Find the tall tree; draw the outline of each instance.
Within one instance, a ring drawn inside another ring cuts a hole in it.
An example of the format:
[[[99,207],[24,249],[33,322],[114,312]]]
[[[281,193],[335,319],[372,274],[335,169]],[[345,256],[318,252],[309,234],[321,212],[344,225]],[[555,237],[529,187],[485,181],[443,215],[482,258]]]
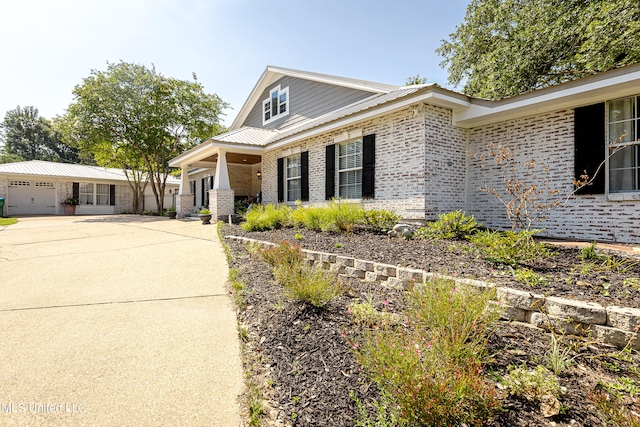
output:
[[[422,77],[421,78],[419,74],[414,75],[416,76],[407,77],[405,82],[405,86],[417,85],[421,85],[426,84],[428,80],[426,77]]]
[[[493,99],[497,99],[583,77],[625,65],[640,62],[640,5],[638,0],[472,0],[468,7],[464,21],[447,40],[443,40],[437,51],[444,59],[440,65],[448,68],[449,82],[454,85],[464,84],[463,92],[469,95]]]
[[[6,158],[16,160],[41,160],[63,162],[79,163],[81,160],[76,149],[64,143],[61,139],[60,135],[50,121],[40,116],[37,108],[29,106],[23,108],[19,106],[15,109],[7,112],[3,121],[0,125],[0,139],[3,143],[2,153]]]
[[[166,77],[156,72],[154,67],[148,68],[142,65],[122,62],[115,64],[109,64],[106,71],[94,71],[73,90],[74,99],[64,119],[64,134],[85,149],[94,152],[99,163],[105,165],[119,164],[125,171],[133,169],[145,172],[130,181],[135,193],[139,191],[147,178],[155,195],[158,213],[162,213],[166,181],[169,175],[169,160],[204,139],[224,131],[224,127],[218,122],[223,110],[227,105],[216,95],[206,94],[194,74],[194,81],[187,81]]]

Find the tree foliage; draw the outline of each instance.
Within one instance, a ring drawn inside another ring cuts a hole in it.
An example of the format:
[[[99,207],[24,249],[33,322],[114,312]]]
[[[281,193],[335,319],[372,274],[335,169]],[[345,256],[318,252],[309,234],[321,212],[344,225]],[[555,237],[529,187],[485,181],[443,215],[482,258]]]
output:
[[[415,76],[407,77],[405,82],[405,86],[418,85],[426,84],[428,80],[429,79],[425,77],[421,77],[419,76],[421,75],[417,74]]]
[[[19,107],[7,112],[3,121],[0,125],[0,140],[3,144],[0,154],[3,161],[41,160],[49,161],[79,163],[81,159],[76,149],[64,143],[61,138],[60,134],[50,121],[40,116],[37,108],[31,106]]]
[[[219,123],[219,117],[227,105],[216,95],[206,94],[194,75],[194,81],[185,81],[167,77],[157,73],[154,67],[148,68],[142,65],[122,62],[115,64],[109,64],[106,71],[94,71],[73,90],[74,99],[61,125],[65,137],[76,142],[80,146],[95,153],[97,161],[102,165],[121,166],[125,171],[136,170],[138,175],[128,174],[130,184],[135,193],[141,195],[147,180],[151,184],[156,200],[158,212],[162,212],[166,181],[169,175],[169,160],[200,141],[225,130]]]
[[[493,99],[498,99],[572,80],[640,61],[640,6],[637,0],[471,0],[463,23],[458,25],[448,40],[443,40],[437,51],[444,59],[440,65],[448,68],[450,83],[457,86],[464,83],[463,91],[468,95]]]

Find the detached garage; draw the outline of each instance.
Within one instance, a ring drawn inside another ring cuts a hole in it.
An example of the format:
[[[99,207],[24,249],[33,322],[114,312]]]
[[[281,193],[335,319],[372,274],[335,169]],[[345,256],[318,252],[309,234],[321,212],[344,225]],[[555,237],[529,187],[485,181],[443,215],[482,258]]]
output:
[[[4,216],[27,215],[63,215],[62,201],[70,197],[76,198],[79,202],[76,211],[76,215],[101,214],[115,214],[128,212],[132,210],[133,195],[124,172],[118,169],[40,161],[29,161],[0,164],[0,197],[5,197]],[[174,177],[168,177],[164,206],[174,206],[174,197],[179,187],[179,180]],[[154,201],[144,208],[155,211],[155,199],[149,184],[145,193],[145,201]]]
[[[18,179],[16,180],[9,180],[8,191],[5,204],[9,209],[8,202],[10,201],[12,215],[29,214],[56,214],[56,200],[55,185],[55,181],[29,180]]]

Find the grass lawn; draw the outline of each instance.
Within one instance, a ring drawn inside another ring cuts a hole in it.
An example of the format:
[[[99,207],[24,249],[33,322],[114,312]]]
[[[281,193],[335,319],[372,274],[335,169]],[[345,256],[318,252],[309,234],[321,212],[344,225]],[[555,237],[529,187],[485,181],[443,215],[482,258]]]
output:
[[[14,224],[18,222],[18,219],[16,218],[0,218],[0,226],[6,226]]]

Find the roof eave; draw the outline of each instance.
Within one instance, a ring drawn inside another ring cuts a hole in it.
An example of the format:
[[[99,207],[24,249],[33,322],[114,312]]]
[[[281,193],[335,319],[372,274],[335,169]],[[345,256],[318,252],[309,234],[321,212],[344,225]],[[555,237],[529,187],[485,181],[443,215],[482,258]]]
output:
[[[272,150],[302,139],[311,137],[355,123],[377,117],[415,104],[424,103],[435,106],[456,110],[469,108],[470,103],[467,97],[437,86],[429,86],[413,95],[397,99],[384,104],[380,105],[337,119],[333,121],[284,138],[270,144],[265,147],[265,151]]]
[[[217,154],[222,150],[230,151],[241,154],[247,154],[262,155],[265,149],[261,146],[217,141],[213,138],[206,141],[186,152],[170,160],[168,165],[171,167],[187,167],[196,164],[202,160]]]
[[[386,93],[399,88],[397,86],[346,78],[317,73],[312,73],[299,70],[277,67],[268,65],[265,69],[250,93],[231,125],[230,130],[238,129],[245,120],[253,106],[259,101],[259,97],[266,87],[285,75],[303,79],[342,86],[374,93]]]
[[[470,108],[453,112],[453,124],[460,127],[469,128],[481,126],[522,117],[573,108],[638,94],[640,85],[640,64],[632,66],[625,67],[574,81],[493,102],[479,99],[472,99]]]

